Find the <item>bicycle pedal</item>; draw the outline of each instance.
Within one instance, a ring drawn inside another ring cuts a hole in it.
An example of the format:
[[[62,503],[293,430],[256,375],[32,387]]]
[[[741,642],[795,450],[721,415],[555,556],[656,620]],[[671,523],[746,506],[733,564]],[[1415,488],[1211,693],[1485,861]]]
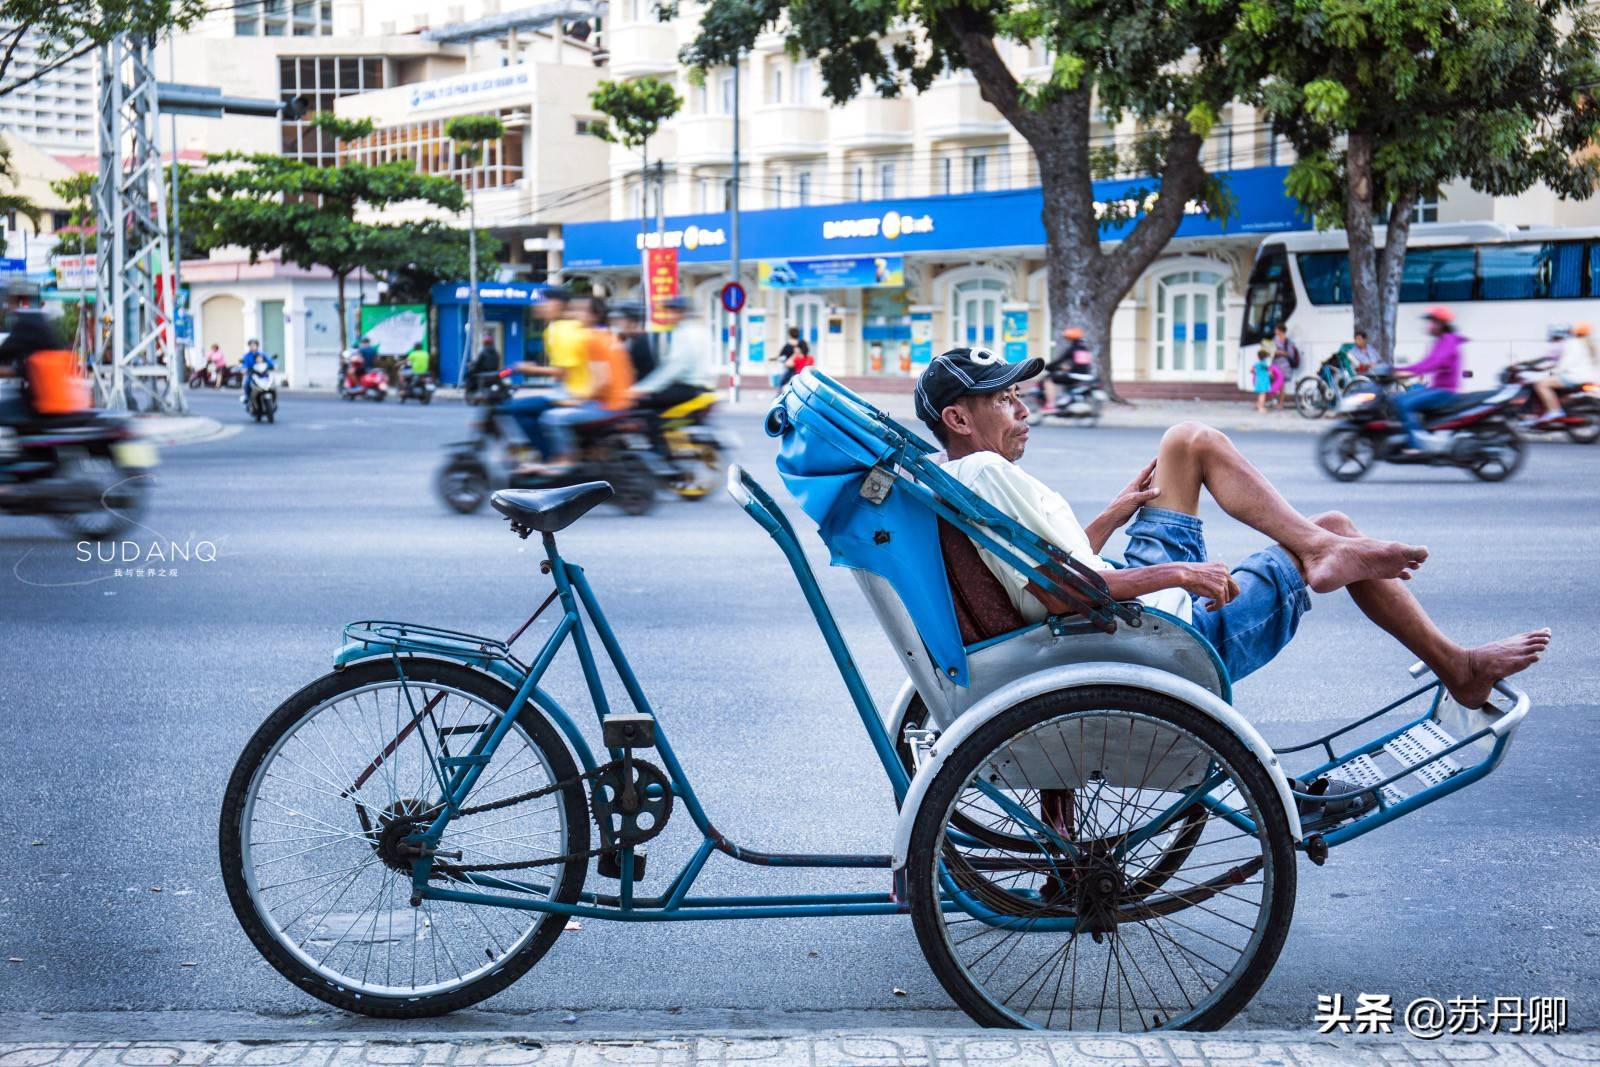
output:
[[[655,721],[652,716],[640,713],[613,713],[605,716],[602,721],[603,742],[607,748],[637,749],[638,748],[655,748]]]
[[[596,868],[600,876],[618,880],[622,877],[621,866],[621,850],[609,850],[599,853]],[[633,878],[637,881],[644,877],[648,852],[637,848],[633,852]]]

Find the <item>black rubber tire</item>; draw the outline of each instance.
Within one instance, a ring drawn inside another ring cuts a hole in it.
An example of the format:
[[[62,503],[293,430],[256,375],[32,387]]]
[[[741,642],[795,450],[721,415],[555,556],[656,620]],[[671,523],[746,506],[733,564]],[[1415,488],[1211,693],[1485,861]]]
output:
[[[481,509],[489,497],[491,488],[488,473],[480,462],[460,459],[447,462],[435,477],[435,488],[442,501],[453,510],[461,514],[471,514]],[[458,494],[452,493],[449,488],[453,481],[459,482],[464,490]]]
[[[614,493],[612,502],[627,515],[634,516],[644,515],[653,510],[657,502],[658,477],[643,458],[629,452],[618,452],[607,466],[605,480],[611,483]]]
[[[1316,447],[1316,455],[1319,467],[1331,478],[1343,482],[1355,481],[1366,475],[1379,462],[1377,443],[1365,437],[1357,430],[1347,426],[1337,426],[1318,436]],[[1330,451],[1339,450],[1346,440],[1358,445],[1365,445],[1370,457],[1355,470],[1348,470],[1330,465]]]
[[[1112,687],[1087,687],[1044,694],[1012,707],[980,727],[949,755],[924,795],[913,824],[905,873],[909,908],[918,940],[933,972],[952,999],[980,1026],[999,1028],[1025,1028],[1020,1020],[1000,1010],[972,981],[954,955],[941,920],[941,896],[935,861],[940,857],[947,815],[973,773],[999,746],[1041,722],[1078,711],[1128,711],[1166,721],[1198,738],[1234,770],[1235,780],[1255,810],[1262,813],[1267,842],[1264,891],[1271,894],[1265,921],[1257,928],[1253,948],[1235,964],[1231,975],[1193,1015],[1162,1025],[1161,1029],[1216,1030],[1233,1018],[1259,990],[1280,954],[1293,918],[1297,876],[1294,844],[1276,787],[1256,756],[1229,730],[1212,717],[1176,699],[1149,691]]]
[[[1504,427],[1483,436],[1500,438],[1509,446],[1511,454],[1510,461],[1503,465],[1476,464],[1468,468],[1472,474],[1481,481],[1490,482],[1499,482],[1507,480],[1519,471],[1526,457],[1526,450],[1523,440],[1515,430],[1509,427]]]
[[[430,404],[433,396],[432,392],[425,392],[417,399],[424,405]]]
[[[533,936],[472,984],[438,995],[398,998],[354,994],[334,985],[286,952],[269,932],[254,907],[242,870],[241,821],[250,784],[260,763],[283,733],[295,726],[309,711],[344,691],[395,678],[395,669],[388,659],[357,663],[315,680],[287,699],[267,718],[245,746],[226,787],[219,828],[219,855],[224,886],[234,913],[257,950],[281,974],[313,997],[344,1010],[378,1018],[421,1018],[441,1015],[474,1004],[508,987],[538,962],[564,930],[566,918],[548,913]],[[509,709],[516,694],[510,688],[482,673],[454,663],[407,658],[406,675],[412,681],[447,685],[481,698],[496,708]],[[556,781],[577,775],[576,763],[559,730],[530,702],[517,710],[517,721],[541,751]],[[560,793],[569,838],[562,851],[572,853],[587,851],[591,845],[588,797],[581,783],[574,783]],[[574,903],[580,895],[589,861],[572,859],[564,864],[552,899],[565,903]]]
[[[1569,401],[1566,405],[1566,410],[1569,415],[1580,417],[1586,420],[1580,427],[1567,426],[1565,431],[1570,440],[1578,444],[1594,444],[1600,441],[1600,404],[1586,399],[1575,402]]]
[[[1331,399],[1326,386],[1319,377],[1305,378],[1296,388],[1295,393],[1296,410],[1303,417],[1309,419],[1321,419],[1331,407]]]

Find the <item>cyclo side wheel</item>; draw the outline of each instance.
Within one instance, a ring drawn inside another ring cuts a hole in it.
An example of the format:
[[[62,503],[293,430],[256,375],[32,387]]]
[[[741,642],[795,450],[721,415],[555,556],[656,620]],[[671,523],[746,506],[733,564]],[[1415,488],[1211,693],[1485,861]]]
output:
[[[1128,688],[1093,687],[1046,694],[1009,709],[983,725],[945,758],[915,814],[906,871],[910,911],[923,952],[946,991],[977,1023],[995,1027],[1098,1030],[1217,1029],[1234,1016],[1258,990],[1280,954],[1292,918],[1296,886],[1295,854],[1284,811],[1268,772],[1235,735],[1215,719],[1171,697]],[[1195,833],[1189,814],[1198,801],[1205,815],[1177,870],[1170,870],[1174,839]],[[990,829],[980,840],[954,827],[957,816]],[[1070,802],[1049,804],[1033,799],[1066,791]],[[1026,850],[1003,845],[1006,836],[1030,838]]]
[[[441,791],[436,758],[467,753],[511,708],[514,691],[481,673],[450,663],[408,659],[404,689],[390,660],[352,665],[309,684],[277,708],[246,745],[226,788],[218,837],[222,873],[231,906],[252,942],[272,966],[303,990],[336,1007],[378,1018],[412,1018],[439,1015],[477,1002],[509,986],[545,954],[566,925],[559,914],[428,899],[413,907],[408,835],[426,826],[437,811]],[[549,794],[449,821],[439,843],[433,884],[526,901],[531,897],[472,883],[456,866],[549,861],[494,875],[538,888],[538,897],[569,904],[577,899],[585,877],[590,836],[587,797],[581,781]],[[575,777],[574,761],[558,731],[533,707],[524,705],[465,802],[466,809],[504,801]]]

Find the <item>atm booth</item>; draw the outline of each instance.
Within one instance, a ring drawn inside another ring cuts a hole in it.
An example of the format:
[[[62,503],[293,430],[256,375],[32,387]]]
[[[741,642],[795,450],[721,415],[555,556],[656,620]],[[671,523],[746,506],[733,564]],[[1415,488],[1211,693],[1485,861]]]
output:
[[[542,359],[542,329],[531,311],[548,285],[534,282],[480,282],[477,287],[484,331],[492,335],[503,363]],[[468,316],[471,287],[466,281],[436,284],[429,294],[436,312],[438,365],[441,383],[451,385],[459,383],[464,370],[481,346],[481,338],[467,338]]]

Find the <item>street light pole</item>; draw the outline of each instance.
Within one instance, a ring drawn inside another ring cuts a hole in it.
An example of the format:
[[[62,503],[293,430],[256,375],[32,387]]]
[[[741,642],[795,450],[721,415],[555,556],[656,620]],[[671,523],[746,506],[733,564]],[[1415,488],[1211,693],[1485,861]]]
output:
[[[731,170],[729,189],[731,281],[740,282],[742,271],[740,248],[739,205],[740,169],[740,74],[739,58],[736,54],[733,64],[732,100],[733,104]],[[743,307],[742,303],[739,310],[733,312],[730,331],[730,373],[729,390],[730,402],[738,402],[740,385],[740,335]]]

